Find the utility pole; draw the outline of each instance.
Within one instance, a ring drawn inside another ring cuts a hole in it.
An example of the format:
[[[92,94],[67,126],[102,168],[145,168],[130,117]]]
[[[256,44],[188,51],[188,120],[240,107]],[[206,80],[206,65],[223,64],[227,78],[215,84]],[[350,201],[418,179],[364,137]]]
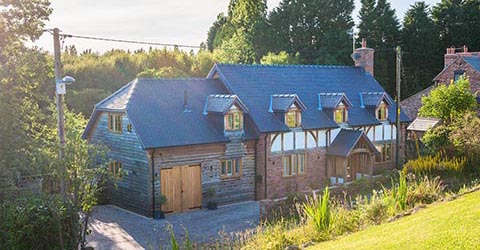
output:
[[[57,126],[59,139],[59,158],[61,166],[60,167],[60,191],[63,196],[66,196],[65,173],[64,159],[65,157],[65,146],[66,142],[65,137],[65,127],[64,104],[64,95],[66,92],[66,87],[62,80],[62,73],[60,40],[59,31],[58,27],[53,29],[54,47],[54,61],[55,73],[56,95],[56,104],[58,116]]]
[[[401,47],[397,45],[396,52],[396,92],[397,96],[396,109],[396,150],[396,155],[395,153],[396,159],[396,168],[400,170],[400,141],[402,140],[401,135],[401,126],[400,119],[401,109],[400,105],[401,95],[401,61],[402,57],[401,52]]]

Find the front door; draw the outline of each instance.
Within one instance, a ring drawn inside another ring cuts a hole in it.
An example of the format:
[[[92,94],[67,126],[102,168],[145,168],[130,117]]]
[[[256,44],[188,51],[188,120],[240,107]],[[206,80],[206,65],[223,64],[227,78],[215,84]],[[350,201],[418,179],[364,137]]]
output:
[[[201,175],[200,166],[196,165],[191,166],[180,166],[161,170],[161,193],[166,196],[167,200],[166,204],[162,206],[162,211],[166,213],[175,212],[181,212],[202,207],[201,206],[202,191],[201,186]]]
[[[351,180],[357,180],[369,174],[369,169],[371,162],[370,155],[367,153],[355,153],[350,156],[349,159],[350,173],[349,173]]]

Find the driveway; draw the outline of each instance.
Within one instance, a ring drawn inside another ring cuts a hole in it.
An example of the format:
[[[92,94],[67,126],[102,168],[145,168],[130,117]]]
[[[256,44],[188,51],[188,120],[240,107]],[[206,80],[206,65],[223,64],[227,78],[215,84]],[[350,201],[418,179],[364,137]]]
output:
[[[224,206],[220,207],[216,210],[199,210],[183,213],[167,215],[165,220],[156,220],[139,215],[119,208],[111,205],[99,206],[95,208],[91,220],[91,226],[92,232],[87,238],[89,246],[93,246],[96,250],[101,249],[165,249],[168,245],[170,236],[166,229],[167,224],[172,224],[177,240],[185,234],[183,227],[187,230],[190,238],[195,241],[200,242],[206,242],[213,238],[217,237],[219,233],[234,233],[254,228],[258,225],[259,219],[259,206],[258,202],[252,201],[242,203]]]

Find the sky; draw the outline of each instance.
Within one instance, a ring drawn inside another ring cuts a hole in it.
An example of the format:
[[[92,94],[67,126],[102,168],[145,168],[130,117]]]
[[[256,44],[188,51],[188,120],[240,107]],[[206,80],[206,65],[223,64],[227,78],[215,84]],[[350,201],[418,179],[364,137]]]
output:
[[[206,39],[208,30],[220,12],[226,12],[229,0],[99,0],[51,0],[52,14],[46,28],[58,27],[63,33],[70,34],[88,36],[172,44],[198,45]],[[108,51],[113,48],[135,50],[147,46],[87,40],[74,38],[69,38],[64,41],[64,45],[75,45],[78,51],[89,49],[100,52]],[[389,0],[396,11],[400,21],[403,17],[404,13],[416,0]],[[34,44],[49,51],[53,49],[53,39],[50,33],[46,33]],[[270,11],[277,6],[281,0],[266,0]],[[358,24],[358,10],[360,6],[360,0],[355,0],[356,9],[353,16]],[[423,0],[432,6],[441,0]]]

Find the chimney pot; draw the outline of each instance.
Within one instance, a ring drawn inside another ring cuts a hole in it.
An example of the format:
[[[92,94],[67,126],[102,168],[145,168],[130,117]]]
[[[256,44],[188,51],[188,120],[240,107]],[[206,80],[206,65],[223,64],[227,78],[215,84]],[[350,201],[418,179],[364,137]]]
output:
[[[465,44],[463,47],[463,51],[464,53],[468,53],[468,48]]]
[[[362,48],[367,48],[367,43],[365,38],[362,38]]]

